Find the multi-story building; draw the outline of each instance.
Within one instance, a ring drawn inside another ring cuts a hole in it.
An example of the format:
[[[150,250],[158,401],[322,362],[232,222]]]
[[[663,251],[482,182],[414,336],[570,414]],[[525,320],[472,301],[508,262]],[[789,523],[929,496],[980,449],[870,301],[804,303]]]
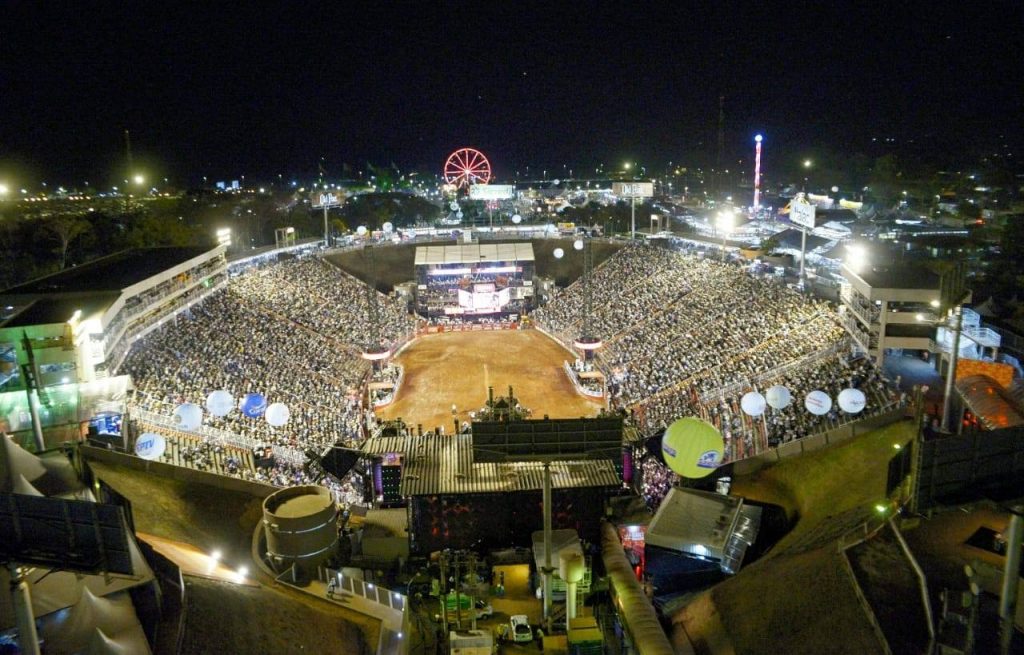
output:
[[[858,270],[844,263],[842,270],[843,280],[840,293],[842,321],[857,345],[881,366],[888,349],[905,349],[928,351],[938,356],[938,371],[945,376],[954,341],[954,332],[936,314],[941,302],[941,277],[923,266],[893,266]],[[959,359],[993,360],[997,358],[1000,345],[1000,335],[992,330],[981,326],[978,314],[963,307],[962,330],[959,342]],[[969,293],[963,301],[970,302]]]
[[[132,343],[228,283],[228,266],[223,246],[213,248],[191,247],[145,248],[125,251],[0,292],[0,423],[13,433],[24,429],[27,419],[24,403],[25,391],[33,388],[39,391],[44,424],[57,425],[83,421],[79,387],[113,376],[125,357]]]
[[[869,268],[859,271],[844,263],[842,267],[843,280],[840,291],[841,313],[845,326],[859,348],[873,358],[881,367],[887,349],[898,348],[922,350],[934,350],[935,325],[921,321],[920,317],[936,310],[940,304],[940,277],[928,269],[918,266],[898,266]]]

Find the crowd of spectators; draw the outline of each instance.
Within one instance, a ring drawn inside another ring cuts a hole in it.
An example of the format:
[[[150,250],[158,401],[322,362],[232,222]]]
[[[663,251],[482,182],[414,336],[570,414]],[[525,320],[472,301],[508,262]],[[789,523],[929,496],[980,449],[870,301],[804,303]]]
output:
[[[251,441],[281,446],[300,452],[336,444],[356,446],[374,421],[373,412],[364,406],[359,391],[370,365],[359,356],[360,350],[377,342],[393,345],[413,332],[414,322],[400,301],[377,294],[379,326],[369,325],[366,286],[316,257],[256,266],[233,278],[227,288],[216,292],[163,327],[135,342],[119,372],[131,375],[135,386],[130,405],[170,417],[178,403],[192,402],[203,406],[210,391],[226,389],[238,400],[248,393],[262,393],[269,401],[286,403],[291,416],[284,427],[271,427],[263,418],[251,419],[236,410],[221,418],[206,414],[205,425],[239,435]],[[277,460],[274,469],[239,470],[239,475],[278,484],[310,481],[300,467]]]
[[[845,387],[862,388],[868,399],[866,414],[891,409],[901,399],[881,373],[868,359],[852,358],[833,307],[787,287],[776,277],[753,274],[742,262],[725,262],[663,245],[638,244],[625,247],[593,272],[590,279],[593,313],[586,317],[586,280],[578,280],[533,315],[537,323],[565,339],[585,334],[605,341],[598,360],[608,375],[613,406],[626,410],[645,434],[653,434],[682,416],[700,416],[720,427],[726,441],[725,461],[741,458],[807,435],[830,429],[849,419],[835,406],[826,416],[816,417],[803,408],[805,394],[819,388],[834,397]],[[769,409],[762,418],[752,419],[740,410],[740,397],[751,389],[763,392],[774,383],[789,387],[794,402],[784,410]],[[651,478],[654,487],[665,487],[667,476],[663,472]]]

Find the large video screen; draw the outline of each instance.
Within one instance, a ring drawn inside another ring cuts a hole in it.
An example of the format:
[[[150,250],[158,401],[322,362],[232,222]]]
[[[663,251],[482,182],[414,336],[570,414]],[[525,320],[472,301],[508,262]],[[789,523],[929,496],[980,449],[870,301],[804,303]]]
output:
[[[505,288],[497,291],[494,284],[474,284],[472,290],[458,290],[459,310],[464,314],[487,314],[500,312],[510,302],[510,288]]]

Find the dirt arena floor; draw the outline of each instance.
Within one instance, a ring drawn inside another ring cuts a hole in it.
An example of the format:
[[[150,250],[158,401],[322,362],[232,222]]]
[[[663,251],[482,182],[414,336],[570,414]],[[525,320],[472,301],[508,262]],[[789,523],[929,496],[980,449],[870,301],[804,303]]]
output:
[[[541,418],[546,414],[552,418],[571,418],[595,416],[603,405],[578,393],[562,369],[563,361],[573,361],[573,355],[539,330],[516,330],[442,333],[422,336],[396,358],[405,369],[404,380],[392,404],[378,411],[378,415],[386,419],[402,418],[405,422],[431,429],[442,424],[448,432],[453,429],[452,404],[456,406],[459,422],[469,420],[468,412],[486,404],[488,386],[494,386],[495,396],[504,395],[511,384],[521,405],[532,410],[534,418]]]

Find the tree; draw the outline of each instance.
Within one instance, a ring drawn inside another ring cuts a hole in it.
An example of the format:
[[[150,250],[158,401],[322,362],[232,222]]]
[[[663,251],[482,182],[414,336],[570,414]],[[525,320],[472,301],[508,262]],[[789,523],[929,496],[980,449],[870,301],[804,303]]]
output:
[[[70,216],[57,216],[44,221],[42,228],[57,241],[60,266],[60,270],[66,269],[68,248],[79,237],[91,231],[92,225],[82,218]]]

